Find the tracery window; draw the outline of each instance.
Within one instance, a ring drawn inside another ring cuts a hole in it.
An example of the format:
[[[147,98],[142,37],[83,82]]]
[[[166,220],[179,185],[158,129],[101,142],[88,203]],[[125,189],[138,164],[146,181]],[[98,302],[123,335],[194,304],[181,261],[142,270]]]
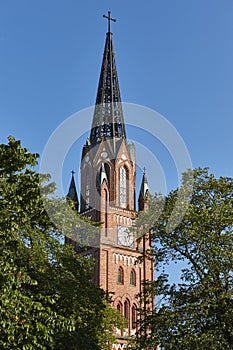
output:
[[[127,172],[125,167],[121,167],[120,170],[120,206],[124,208],[126,208],[127,204]]]

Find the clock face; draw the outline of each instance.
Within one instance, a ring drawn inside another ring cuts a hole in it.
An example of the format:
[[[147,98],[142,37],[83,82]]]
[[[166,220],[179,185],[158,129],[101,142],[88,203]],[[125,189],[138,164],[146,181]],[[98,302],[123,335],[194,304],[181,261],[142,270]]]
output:
[[[118,226],[118,244],[121,245],[133,248],[134,244],[134,237],[132,232],[130,231],[128,227],[124,226]]]

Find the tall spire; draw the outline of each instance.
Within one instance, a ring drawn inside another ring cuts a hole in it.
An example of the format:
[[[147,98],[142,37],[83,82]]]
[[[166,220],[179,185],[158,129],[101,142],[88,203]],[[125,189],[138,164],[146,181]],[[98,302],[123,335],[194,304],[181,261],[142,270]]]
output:
[[[116,21],[115,19],[111,18],[109,10],[108,16],[102,16],[108,19],[108,31],[106,35],[106,39],[101,70],[97,94],[96,103],[90,137],[91,142],[97,142],[104,138],[115,138],[122,139],[126,138],[126,135],[122,108],[118,78],[112,40],[112,34],[110,31],[110,21]]]

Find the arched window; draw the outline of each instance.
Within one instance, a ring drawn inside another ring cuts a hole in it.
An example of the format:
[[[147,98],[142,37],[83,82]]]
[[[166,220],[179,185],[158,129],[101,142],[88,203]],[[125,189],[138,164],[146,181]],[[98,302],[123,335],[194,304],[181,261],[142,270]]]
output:
[[[120,180],[119,178],[120,184],[120,205],[121,207],[126,208],[127,204],[127,172],[125,167],[120,167]]]
[[[137,308],[135,304],[132,306],[131,314],[132,312],[132,329],[135,329],[137,324]]]
[[[121,302],[120,302],[119,301],[117,305],[117,309],[122,315],[123,307]]]
[[[124,284],[124,272],[122,267],[121,266],[118,270],[118,283],[120,284]]]
[[[130,314],[130,303],[128,299],[126,299],[124,303],[124,316],[128,321],[128,326],[129,328]]]
[[[136,286],[136,273],[134,269],[132,269],[130,273],[130,285],[132,286]]]
[[[90,179],[90,173],[88,168],[86,171],[85,189],[85,207],[87,210],[90,206],[90,186],[91,188]]]

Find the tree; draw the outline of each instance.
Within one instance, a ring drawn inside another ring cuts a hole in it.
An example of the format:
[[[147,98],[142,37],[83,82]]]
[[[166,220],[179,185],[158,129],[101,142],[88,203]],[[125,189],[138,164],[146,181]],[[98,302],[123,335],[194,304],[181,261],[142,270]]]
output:
[[[66,208],[64,200],[55,200],[48,197],[55,189],[54,183],[49,183],[49,176],[39,174],[32,168],[37,164],[38,154],[32,154],[26,149],[21,147],[20,141],[16,141],[13,137],[8,137],[9,143],[0,145],[0,295],[0,349],[56,349],[85,350],[109,348],[113,339],[111,333],[113,325],[120,322],[117,313],[111,310],[104,293],[101,289],[93,285],[92,278],[94,261],[77,255],[72,247],[62,244],[63,232],[55,227],[44,208],[41,192],[41,181],[46,183],[43,187],[44,195],[50,203],[50,208],[59,215],[59,209],[62,205]],[[64,230],[71,230],[74,224],[68,210],[60,220],[63,224]]]
[[[233,216],[233,179],[224,177],[216,179],[213,174],[209,174],[208,169],[198,169],[184,173],[182,190],[186,185],[186,194],[188,186],[191,191],[189,197],[190,203],[180,223],[175,217],[176,226],[171,225],[171,216],[175,205],[177,213],[181,212],[183,201],[177,202],[178,190],[172,191],[164,200],[159,196],[154,197],[147,213],[143,213],[144,217],[138,221],[142,226],[142,221],[151,223],[153,235],[153,252],[146,252],[153,255],[157,272],[156,280],[146,287],[145,293],[156,295],[157,301],[156,309],[150,314],[146,314],[142,328],[149,329],[146,339],[142,339],[137,342],[136,349],[155,348],[159,344],[162,349],[196,349],[232,349],[233,339]],[[176,283],[171,283],[169,277],[166,273],[166,266],[171,263],[179,265],[180,260],[185,263],[185,267],[180,271],[181,275],[180,281]],[[161,209],[161,205],[164,205],[159,217],[152,223],[153,210]]]

